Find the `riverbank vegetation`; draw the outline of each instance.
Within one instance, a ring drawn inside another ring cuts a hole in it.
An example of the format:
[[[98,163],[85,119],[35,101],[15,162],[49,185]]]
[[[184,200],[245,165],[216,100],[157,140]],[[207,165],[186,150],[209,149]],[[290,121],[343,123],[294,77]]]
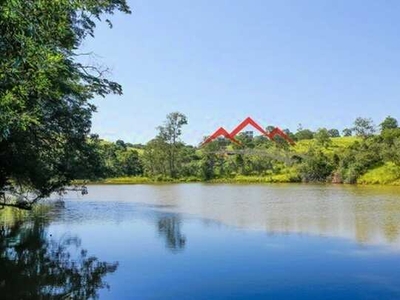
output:
[[[76,174],[90,178],[99,177],[92,168],[93,162],[97,158],[95,144],[89,136],[91,127],[91,117],[96,108],[90,101],[95,97],[122,93],[121,85],[107,78],[108,70],[92,60],[90,53],[82,53],[79,49],[86,37],[93,37],[96,23],[116,12],[131,13],[125,0],[108,0],[104,1],[82,0],[34,1],[14,0],[3,1],[0,8],[0,199],[2,204],[22,208],[30,209],[34,203],[56,191],[60,192],[74,179]],[[110,20],[104,20],[111,26]]]
[[[93,146],[96,150],[97,177],[91,182],[113,184],[176,182],[196,182],[200,181],[217,182],[259,183],[290,182],[326,182],[356,184],[400,184],[400,129],[395,118],[387,117],[379,126],[375,126],[371,119],[357,118],[352,126],[343,130],[341,135],[339,130],[322,128],[314,132],[301,126],[295,133],[285,130],[296,143],[293,147],[278,137],[274,142],[262,136],[253,136],[247,132],[236,137],[242,145],[234,145],[224,137],[203,146],[186,145],[180,138],[183,129],[188,121],[186,116],[176,112],[168,115],[164,124],[158,128],[159,134],[145,145],[135,145],[119,140],[114,143],[98,139],[92,140]],[[79,179],[84,180],[86,174],[82,174]]]

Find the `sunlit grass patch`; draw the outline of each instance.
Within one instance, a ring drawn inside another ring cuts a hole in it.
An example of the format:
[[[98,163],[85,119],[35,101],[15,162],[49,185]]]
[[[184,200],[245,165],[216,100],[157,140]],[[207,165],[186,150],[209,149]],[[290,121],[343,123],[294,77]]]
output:
[[[211,180],[211,182],[220,183],[281,183],[300,182],[301,178],[294,169],[288,169],[284,172],[279,174],[255,175],[237,175],[233,177],[229,178],[219,178]]]
[[[152,183],[155,181],[154,180],[147,177],[132,176],[130,177],[122,177],[108,178],[99,182],[99,183],[108,184],[139,184]]]
[[[316,139],[308,140],[303,140],[296,142],[296,144],[293,148],[294,151],[300,153],[305,153],[311,148],[316,148],[321,149],[324,153],[328,154],[333,152],[335,150],[343,148],[343,149],[347,148],[355,142],[360,140],[360,138],[358,137],[337,137],[335,138],[331,138],[331,142],[329,146],[325,147],[320,146],[319,147]]]
[[[400,185],[400,167],[395,165],[394,163],[389,162],[381,166],[370,170],[365,174],[359,178],[357,182],[361,184],[387,184]]]
[[[122,177],[108,178],[96,181],[86,182],[86,184],[143,184],[166,183],[170,183],[191,182],[198,182],[202,181],[200,178],[192,176],[191,177],[173,178],[165,176],[156,176],[153,178],[138,176],[125,176],[127,177]]]

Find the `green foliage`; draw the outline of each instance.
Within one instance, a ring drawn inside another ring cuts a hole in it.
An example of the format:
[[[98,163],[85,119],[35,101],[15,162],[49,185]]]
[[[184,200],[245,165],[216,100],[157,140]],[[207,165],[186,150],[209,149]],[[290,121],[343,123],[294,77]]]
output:
[[[352,136],[353,132],[352,133],[352,129],[348,128],[344,128],[342,132],[344,137],[348,137]]]
[[[133,176],[141,176],[143,173],[143,166],[138,151],[130,147],[126,147],[126,144],[121,140],[119,140],[115,143],[98,140],[97,137],[93,137],[88,144],[92,147],[92,151],[86,161],[86,165],[80,165],[75,171],[75,179],[81,179],[98,180],[102,178],[110,177]],[[87,174],[87,170],[91,170],[91,173]],[[87,167],[89,163],[91,167]],[[93,172],[94,169],[97,172]]]
[[[160,138],[158,137],[148,142],[144,150],[143,155],[143,162],[145,174],[151,176],[155,176],[160,174],[164,175],[168,175],[167,152],[167,144]]]
[[[340,137],[340,133],[338,129],[331,129],[327,132],[329,132],[329,136],[332,137]]]
[[[314,132],[308,129],[302,129],[297,132],[296,132],[295,136],[297,140],[310,140],[314,138]]]
[[[383,157],[385,162],[392,162],[398,166],[400,166],[400,128],[390,129],[391,128],[387,128],[383,130],[381,134],[381,138],[384,144],[383,151],[382,149]]]
[[[394,118],[390,116],[387,116],[384,121],[380,124],[380,127],[382,131],[389,129],[394,129],[398,128],[398,121]]]
[[[96,21],[100,20],[102,15],[110,15],[115,11],[130,12],[125,0],[108,0],[104,1],[84,0],[71,1],[67,0],[50,1],[38,0],[3,1],[0,8],[0,191],[17,192],[28,191],[36,195],[32,202],[70,183],[75,177],[76,171],[84,165],[90,169],[87,161],[91,159],[93,146],[87,143],[90,130],[92,114],[96,109],[89,101],[96,95],[104,96],[110,93],[121,94],[121,86],[103,77],[104,71],[79,62],[77,49],[87,35],[93,36]]]
[[[198,161],[199,159],[196,154],[196,149],[191,146],[187,146],[179,140],[182,133],[182,127],[188,123],[186,116],[183,113],[175,112],[168,114],[163,126],[158,126],[159,134],[144,147],[143,159],[144,173],[149,176],[160,176],[165,177],[178,178],[181,176],[188,176],[197,175],[198,171]]]
[[[340,154],[341,159],[339,168],[343,178],[344,182],[349,183],[356,183],[358,178],[362,175],[366,173],[368,169],[373,168],[382,164],[382,150],[383,144],[379,143],[379,138],[372,139],[357,141]]]
[[[400,185],[400,166],[390,162],[370,170],[360,177],[357,182],[361,184],[391,184]]]
[[[290,131],[290,130],[286,128],[287,129],[283,129],[283,132],[287,134],[291,140],[292,139],[293,141],[297,141],[297,139],[294,133]]]
[[[273,174],[265,176],[258,176],[252,175],[248,176],[238,175],[234,177],[228,177],[215,179],[211,180],[211,182],[218,183],[286,183],[301,182],[301,178],[295,172],[291,173],[287,172],[289,173],[279,174]]]
[[[324,147],[328,146],[331,142],[330,136],[331,136],[329,132],[326,128],[319,128],[314,137],[319,145],[323,146]]]
[[[219,175],[220,176],[225,174],[225,159],[222,154],[218,154],[218,151],[225,148],[225,143],[220,144],[220,141],[216,140],[204,146],[202,150],[202,157],[200,163],[200,167],[201,169],[200,174],[201,178],[205,180],[209,180],[213,179]]]
[[[200,148],[189,146],[179,143],[175,179],[170,176],[168,157],[169,145],[158,136],[146,145],[144,151],[140,152],[129,147],[123,147],[129,144],[121,141],[115,143],[96,142],[101,160],[99,166],[104,166],[102,171],[108,178],[99,182],[106,183],[146,183],[169,182],[186,182],[201,181],[242,183],[261,182],[265,183],[274,182],[319,182],[370,183],[391,183],[400,182],[400,175],[393,171],[400,168],[400,129],[387,129],[380,134],[366,139],[355,137],[342,137],[330,138],[327,129],[320,129],[313,140],[301,140],[293,147],[283,148],[279,145],[262,137],[251,137],[244,135],[238,137],[245,146],[232,145],[224,139],[216,140]],[[126,165],[129,160],[122,162],[118,158],[131,153],[133,157],[131,169],[140,171],[129,172]],[[391,171],[385,175],[384,170]],[[388,165],[392,168],[382,167]]]
[[[143,172],[141,163],[139,159],[139,155],[137,151],[132,149],[124,149],[123,151],[119,151],[117,155],[117,160],[120,170],[119,174],[123,175],[132,176],[137,176],[142,174]]]
[[[331,175],[334,170],[334,166],[330,160],[322,151],[318,150],[311,150],[307,153],[307,157],[300,166],[300,176],[304,182],[326,182]]]
[[[221,138],[207,144],[200,148],[186,145],[179,141],[175,145],[177,150],[176,161],[176,177],[170,177],[169,161],[170,143],[159,135],[144,146],[144,152],[132,151],[134,157],[132,165],[139,170],[143,165],[143,174],[138,171],[140,177],[132,176],[126,171],[112,171],[121,170],[124,163],[119,163],[117,158],[121,156],[120,151],[134,150],[125,146],[129,144],[122,141],[114,143],[101,144],[101,151],[104,163],[107,167],[108,177],[114,177],[101,182],[110,183],[183,182],[201,181],[242,183],[261,182],[296,182],[303,181],[307,182],[364,183],[391,183],[400,182],[400,174],[393,171],[400,169],[400,128],[392,129],[386,129],[379,135],[371,136],[367,138],[353,137],[332,137],[328,129],[322,128],[317,131],[313,139],[307,139],[298,141],[295,146],[290,146],[283,142],[271,141],[262,136],[254,137],[245,133],[237,136],[242,145],[231,144],[228,140]],[[383,170],[390,170],[390,174],[384,175]],[[388,168],[383,166],[393,166]]]
[[[392,145],[396,139],[400,138],[400,128],[391,129],[387,128],[381,132],[381,138],[382,138],[384,143],[388,145]]]
[[[367,137],[372,136],[375,132],[375,127],[372,119],[368,118],[364,118],[358,117],[354,122],[354,126],[352,129],[356,134],[357,136],[364,137],[364,138]]]
[[[158,126],[159,132],[158,138],[162,141],[159,145],[163,146],[166,152],[168,164],[168,169],[170,177],[175,178],[179,175],[177,173],[177,168],[181,158],[180,154],[183,147],[183,143],[180,143],[179,139],[182,133],[182,126],[188,123],[186,116],[183,114],[178,112],[174,112],[167,115],[167,118],[163,126]]]
[[[385,147],[383,154],[386,162],[387,161],[392,162],[398,166],[400,166],[400,137],[396,137],[391,144],[387,145],[386,149]]]

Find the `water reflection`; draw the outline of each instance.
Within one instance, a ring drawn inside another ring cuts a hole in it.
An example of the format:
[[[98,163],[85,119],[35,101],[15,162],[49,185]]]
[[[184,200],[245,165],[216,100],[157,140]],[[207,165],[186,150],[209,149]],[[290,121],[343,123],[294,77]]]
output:
[[[183,185],[145,186],[92,186],[86,198],[67,198],[65,203],[39,213],[35,218],[27,218],[18,212],[1,221],[6,214],[0,212],[0,225],[4,224],[0,240],[0,299],[82,298],[123,299],[304,299],[336,299],[400,299],[399,239],[400,235],[400,189],[386,189],[299,185],[218,185],[187,184]],[[109,261],[119,261],[118,271],[112,276],[104,277],[116,270],[117,264],[105,263],[89,256],[75,235],[83,239],[84,244]],[[100,289],[107,286],[105,279],[113,286],[110,292]],[[320,238],[318,234],[335,238]]]
[[[265,231],[270,234],[279,233],[294,233],[331,236],[351,239],[363,244],[389,245],[400,250],[400,187],[370,187],[319,185],[231,185],[209,184],[180,184],[174,185],[147,186],[143,185],[125,186],[90,186],[87,199],[96,203],[113,200],[122,206],[147,205],[153,209],[165,212],[198,217],[202,219],[215,221],[231,226]],[[161,229],[167,225],[160,224]],[[180,243],[175,240],[175,246]]]
[[[181,229],[181,220],[179,216],[173,215],[164,216],[160,217],[157,223],[159,235],[166,237],[165,238],[166,247],[173,252],[178,252],[184,249],[186,242],[186,237],[182,234]]]
[[[110,288],[104,280],[105,275],[116,271],[119,263],[110,263],[101,261],[97,258],[88,254],[87,250],[81,248],[81,242],[78,237],[65,235],[58,238],[52,236],[47,232],[48,220],[38,217],[25,219],[18,217],[19,212],[3,212],[1,216],[3,217],[0,234],[0,294],[2,299],[98,299],[98,289]],[[4,222],[4,217],[7,213],[15,219]]]

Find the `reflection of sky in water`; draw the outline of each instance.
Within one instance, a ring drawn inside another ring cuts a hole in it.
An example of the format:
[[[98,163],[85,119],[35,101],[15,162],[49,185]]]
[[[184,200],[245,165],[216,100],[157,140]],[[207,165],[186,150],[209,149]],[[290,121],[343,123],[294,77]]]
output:
[[[147,185],[125,186],[89,186],[89,195],[81,200],[89,208],[84,210],[78,209],[69,215],[73,221],[112,220],[116,222],[131,218],[139,206],[147,209],[141,209],[140,215],[152,214],[156,211],[178,213],[195,217],[199,217],[205,221],[215,221],[228,225],[241,228],[262,230],[268,233],[296,233],[339,237],[353,239],[360,243],[383,245],[389,245],[400,250],[400,187],[371,187],[300,185],[216,185],[186,184],[184,185],[169,185],[151,186]],[[104,217],[98,217],[105,213]]]
[[[144,186],[94,186],[89,188],[89,195],[81,198],[71,194],[65,203],[65,208],[52,209],[52,221],[47,230],[56,239],[66,234],[76,235],[81,239],[83,247],[103,261],[119,262],[117,271],[106,278],[112,289],[100,291],[101,299],[400,299],[399,237],[400,215],[399,188],[360,188],[340,186],[284,185],[252,185],[248,186],[187,184],[183,185]]]

